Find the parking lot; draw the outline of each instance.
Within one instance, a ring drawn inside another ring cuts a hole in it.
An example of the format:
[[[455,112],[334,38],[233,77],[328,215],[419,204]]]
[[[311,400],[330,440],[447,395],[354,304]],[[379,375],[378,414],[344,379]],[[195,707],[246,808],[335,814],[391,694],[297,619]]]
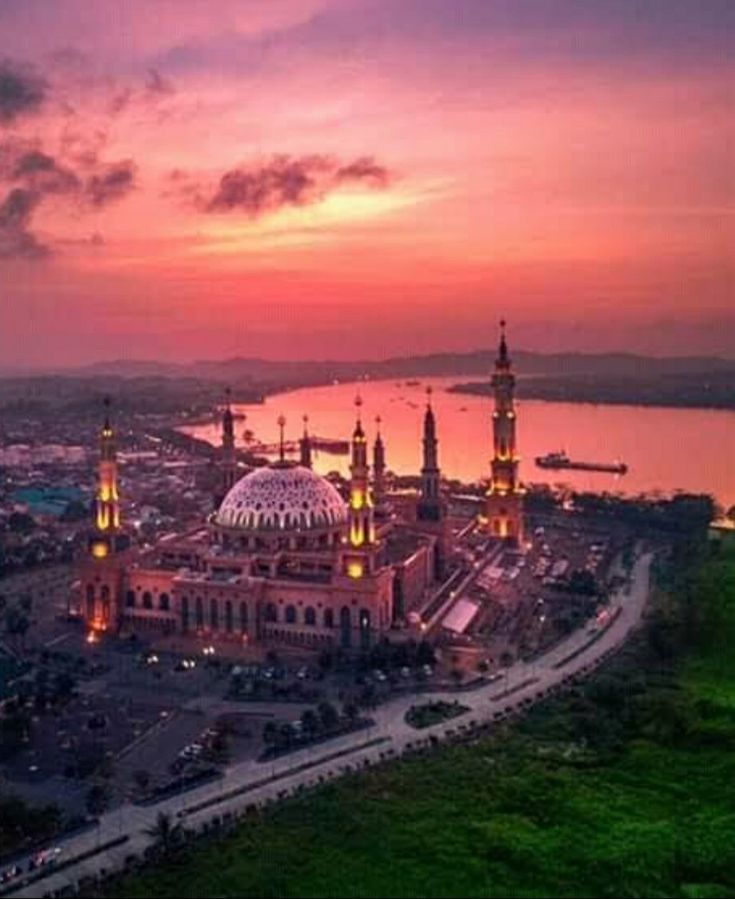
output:
[[[611,564],[621,547],[621,537],[606,531],[595,530],[571,517],[531,522],[524,551],[489,552],[479,539],[466,541],[467,563],[478,572],[457,600],[464,600],[465,615],[446,616],[450,623],[459,622],[459,632],[445,632],[445,643],[453,649],[474,649],[476,657],[495,668],[504,667],[513,659],[536,652],[558,639],[583,620],[593,615],[597,603],[595,592],[605,593]]]

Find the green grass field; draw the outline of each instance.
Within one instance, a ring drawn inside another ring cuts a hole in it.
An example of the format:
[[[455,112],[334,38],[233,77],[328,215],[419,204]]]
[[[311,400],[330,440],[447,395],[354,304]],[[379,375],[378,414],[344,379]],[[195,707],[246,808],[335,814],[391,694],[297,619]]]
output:
[[[130,897],[473,896],[735,896],[735,555],[710,559],[672,595],[659,591],[653,624],[588,684],[571,695],[545,704],[507,732],[469,745],[455,746],[344,779],[302,799],[291,801],[240,827],[236,834],[118,881],[109,895]]]

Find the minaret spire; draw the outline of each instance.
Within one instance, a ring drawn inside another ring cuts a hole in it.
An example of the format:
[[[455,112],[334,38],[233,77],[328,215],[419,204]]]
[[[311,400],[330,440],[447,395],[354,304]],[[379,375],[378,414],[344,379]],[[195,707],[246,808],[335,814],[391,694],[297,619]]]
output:
[[[514,401],[515,378],[512,372],[506,337],[505,320],[501,320],[499,348],[492,380],[495,402],[495,409],[493,413],[493,457],[491,463],[491,482],[487,493],[486,522],[488,533],[493,536],[518,542],[522,540],[523,532],[522,498],[524,491],[518,476],[519,459],[516,446],[516,417]]]
[[[303,417],[303,435],[300,441],[300,463],[303,467],[312,468],[312,446],[311,439],[308,432],[308,415],[304,414]]]
[[[427,400],[423,426],[423,462],[421,472],[421,492],[417,512],[418,518],[422,520],[438,520],[441,516],[440,477],[440,472],[438,462],[438,441],[436,435],[436,423],[432,405],[432,387],[427,386]]]
[[[510,359],[508,353],[506,338],[506,322],[504,318],[500,320],[500,336],[498,360],[497,359],[498,364],[506,367],[510,367]]]
[[[279,431],[280,431],[279,440],[279,459],[280,463],[285,463],[285,443],[284,432],[286,421],[285,415],[281,414],[278,419]]]
[[[235,444],[234,419],[231,407],[231,391],[228,385],[225,389],[225,406],[222,416],[222,430],[219,485],[217,493],[214,498],[217,508],[237,480],[237,456]]]
[[[80,586],[83,590],[80,611],[92,634],[106,630],[119,620],[122,570],[118,554],[130,549],[130,540],[122,529],[119,503],[116,441],[111,419],[111,403],[109,397],[105,397],[103,422],[99,434],[99,453],[93,527],[88,539],[88,554],[80,565]]]
[[[373,448],[373,491],[376,510],[383,511],[385,487],[385,449],[380,430],[381,418],[378,414],[375,419],[376,427],[376,437]]]
[[[116,532],[120,526],[120,516],[117,473],[117,460],[115,436],[111,423],[110,412],[111,402],[109,397],[105,397],[104,402],[105,411],[103,424],[100,434],[100,454],[98,466],[98,478],[95,509],[95,527],[97,531],[107,533]]]
[[[367,455],[367,443],[361,420],[362,398],[358,395],[355,400],[357,415],[355,428],[353,433],[351,450],[349,516],[350,520],[349,543],[353,549],[371,547],[375,541],[375,533],[373,513],[373,502],[369,481],[369,469]],[[365,570],[363,565],[359,571]]]

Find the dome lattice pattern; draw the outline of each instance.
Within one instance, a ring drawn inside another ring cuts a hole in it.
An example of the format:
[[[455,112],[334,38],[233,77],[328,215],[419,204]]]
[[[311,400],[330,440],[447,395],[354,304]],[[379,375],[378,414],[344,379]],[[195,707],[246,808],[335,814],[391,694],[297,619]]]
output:
[[[284,465],[274,465],[251,472],[235,484],[224,499],[215,517],[216,523],[222,526],[250,530],[302,530],[332,528],[347,521],[347,510],[345,502],[332,484],[309,469],[300,466]]]

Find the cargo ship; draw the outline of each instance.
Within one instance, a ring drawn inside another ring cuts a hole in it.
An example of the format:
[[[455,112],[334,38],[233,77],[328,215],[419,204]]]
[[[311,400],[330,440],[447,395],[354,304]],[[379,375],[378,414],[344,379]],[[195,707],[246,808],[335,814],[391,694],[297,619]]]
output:
[[[601,463],[578,461],[571,460],[566,453],[562,452],[551,452],[546,455],[536,457],[535,461],[537,466],[544,469],[561,470],[577,470],[610,473],[621,475],[626,474],[628,470],[627,464],[621,462],[607,463]]]

